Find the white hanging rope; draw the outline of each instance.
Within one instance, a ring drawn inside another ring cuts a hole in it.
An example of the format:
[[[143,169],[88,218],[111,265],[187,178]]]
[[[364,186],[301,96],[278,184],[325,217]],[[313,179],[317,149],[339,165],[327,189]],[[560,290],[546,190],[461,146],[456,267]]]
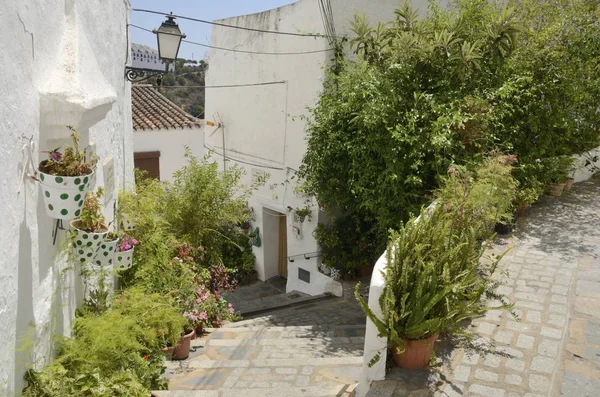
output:
[[[33,134],[31,137],[27,137],[24,135],[21,137],[29,141],[22,146],[22,158],[24,159],[23,168],[18,188],[17,195],[20,195],[21,190],[23,186],[26,175],[33,180],[37,180],[36,174],[37,172],[35,167],[33,163],[33,154],[35,151],[35,143],[33,140]]]

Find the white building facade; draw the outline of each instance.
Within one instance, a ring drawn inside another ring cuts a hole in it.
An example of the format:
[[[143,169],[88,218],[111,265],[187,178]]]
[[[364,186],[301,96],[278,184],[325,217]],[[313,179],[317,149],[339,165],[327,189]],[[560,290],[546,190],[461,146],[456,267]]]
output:
[[[165,97],[155,87],[144,85],[133,85],[132,90],[132,118],[134,157],[135,167],[146,171],[150,177],[154,177],[162,181],[173,181],[173,173],[188,163],[185,157],[185,147],[189,148],[192,154],[199,159],[204,158],[204,129],[203,120],[198,119],[187,113]]]
[[[164,62],[159,58],[159,54],[157,50],[153,48],[146,45],[136,44],[135,43],[131,45],[131,66],[135,68],[158,70],[164,71],[166,67]],[[169,66],[169,71],[172,72],[174,71],[175,67],[172,62]]]
[[[0,111],[1,183],[0,264],[0,396],[19,395],[24,385],[23,376],[25,370],[32,367],[39,368],[52,359],[54,353],[53,336],[69,334],[76,309],[80,304],[83,296],[81,275],[64,258],[65,231],[56,228],[57,222],[47,215],[38,183],[27,176],[47,155],[46,151],[69,144],[69,133],[65,126],[70,124],[81,134],[81,144],[100,157],[96,173],[96,186],[106,185],[105,217],[112,221],[116,191],[133,179],[133,166],[130,105],[130,84],[123,78],[128,53],[127,34],[130,5],[128,0],[111,0],[100,3],[80,0],[24,0],[4,2],[0,10],[0,36],[4,38],[0,59],[3,77],[0,81]]]
[[[223,124],[216,133],[206,134],[207,147],[213,150],[215,159],[225,166],[240,165],[246,169],[248,183],[262,175],[270,174],[267,184],[256,193],[249,203],[253,213],[252,227],[259,229],[262,245],[254,249],[257,259],[257,269],[260,280],[265,280],[279,275],[287,278],[287,291],[296,290],[313,295],[329,292],[341,294],[341,285],[319,271],[320,258],[318,245],[312,235],[322,215],[315,200],[296,193],[297,180],[293,177],[300,165],[306,148],[305,135],[306,122],[302,118],[308,106],[314,106],[322,88],[326,69],[334,57],[326,38],[274,34],[213,26],[212,44],[219,47],[266,53],[298,53],[294,55],[276,55],[237,53],[215,49],[211,50],[206,81],[206,86],[237,85],[237,87],[206,89],[206,119],[214,117]],[[302,33],[325,33],[319,1],[301,0],[295,3],[265,12],[220,20],[222,24],[246,27],[259,30]],[[331,0],[332,22],[339,37],[350,33],[349,23],[355,12],[366,14],[372,24],[393,19],[395,10],[399,4],[397,0]],[[313,215],[302,222],[294,214],[294,210],[308,207]]]

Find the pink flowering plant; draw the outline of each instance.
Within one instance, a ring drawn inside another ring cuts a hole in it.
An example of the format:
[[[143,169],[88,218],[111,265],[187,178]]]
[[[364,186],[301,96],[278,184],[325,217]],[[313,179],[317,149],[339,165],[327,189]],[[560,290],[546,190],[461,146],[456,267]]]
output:
[[[217,293],[211,293],[209,289],[204,286],[200,286],[196,291],[193,301],[189,302],[189,309],[184,311],[183,315],[189,322],[190,327],[197,327],[198,325],[207,326],[219,325],[226,321],[234,320],[238,317],[231,303],[229,303]]]
[[[123,252],[128,251],[132,249],[137,245],[138,245],[138,240],[131,236],[126,233],[123,233],[120,239],[119,243],[117,247],[117,252]]]

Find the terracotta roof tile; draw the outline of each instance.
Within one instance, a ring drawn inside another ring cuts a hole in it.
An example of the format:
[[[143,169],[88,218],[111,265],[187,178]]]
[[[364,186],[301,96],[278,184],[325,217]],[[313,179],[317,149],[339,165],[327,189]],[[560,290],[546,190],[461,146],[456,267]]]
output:
[[[153,87],[149,85],[132,85],[132,118],[134,130],[175,129],[195,128],[201,126],[200,120],[195,118],[183,110],[165,97]]]

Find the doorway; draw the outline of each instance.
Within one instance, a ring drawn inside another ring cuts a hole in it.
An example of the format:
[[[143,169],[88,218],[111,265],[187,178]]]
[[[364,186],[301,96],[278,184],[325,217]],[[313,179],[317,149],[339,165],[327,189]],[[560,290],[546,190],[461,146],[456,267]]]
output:
[[[264,267],[264,274],[265,280],[279,276],[283,278],[287,278],[287,229],[286,214],[263,207],[263,241]]]
[[[279,221],[279,243],[278,274],[279,276],[287,280],[288,274],[288,264],[287,241],[287,218],[285,214],[280,214]]]

